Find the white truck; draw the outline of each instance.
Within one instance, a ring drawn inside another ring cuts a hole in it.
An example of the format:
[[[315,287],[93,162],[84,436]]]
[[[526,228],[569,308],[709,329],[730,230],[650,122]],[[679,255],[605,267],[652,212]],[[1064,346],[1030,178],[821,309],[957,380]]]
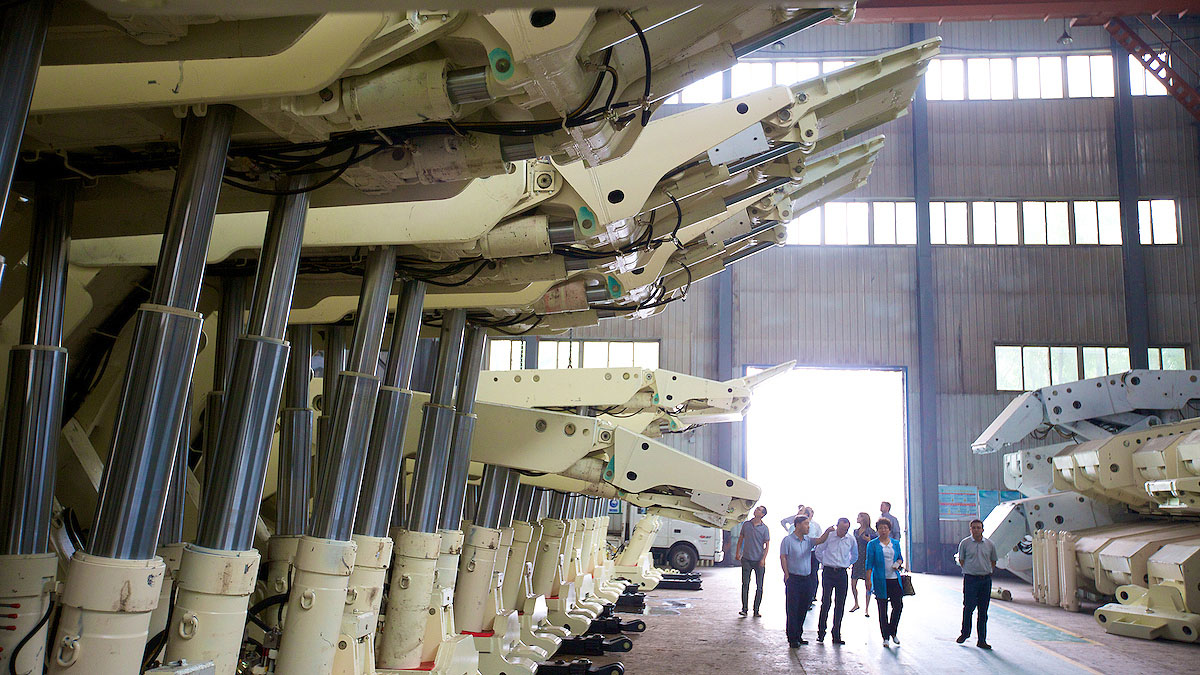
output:
[[[724,559],[721,530],[713,527],[707,527],[683,521],[664,518],[651,549],[657,563],[684,573],[692,572],[702,559],[716,565]],[[626,543],[635,525],[645,514],[645,509],[633,507],[619,500],[609,500],[609,526],[607,538],[612,547],[619,548]]]

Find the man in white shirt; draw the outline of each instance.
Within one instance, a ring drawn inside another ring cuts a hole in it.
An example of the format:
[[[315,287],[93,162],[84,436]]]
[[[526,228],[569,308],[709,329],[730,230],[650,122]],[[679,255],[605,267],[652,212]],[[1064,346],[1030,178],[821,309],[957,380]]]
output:
[[[858,546],[854,536],[850,534],[850,521],[846,518],[840,518],[837,523],[836,530],[828,536],[825,542],[815,547],[816,556],[820,563],[823,589],[818,626],[818,642],[823,642],[825,635],[832,595],[834,612],[832,631],[832,643],[836,645],[844,645],[841,635],[841,627],[848,587],[848,570],[858,559]]]

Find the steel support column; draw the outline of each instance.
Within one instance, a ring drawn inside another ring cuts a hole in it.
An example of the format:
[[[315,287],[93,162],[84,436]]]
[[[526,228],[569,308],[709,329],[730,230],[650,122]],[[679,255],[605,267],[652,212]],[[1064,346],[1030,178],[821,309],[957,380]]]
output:
[[[0,224],[3,219],[40,62],[52,8],[51,0],[19,0],[0,6],[0,91],[5,92],[0,98]],[[0,256],[0,282],[2,282],[5,262]]]
[[[29,270],[22,317],[20,343],[11,349],[3,441],[0,450],[0,548],[0,554],[40,554],[49,552],[49,532],[67,367],[67,351],[62,348],[63,318],[67,272],[67,255],[76,184],[47,178],[37,184],[29,257]]]
[[[1127,343],[1131,368],[1144,369],[1149,367],[1148,350],[1150,344],[1147,279],[1143,247],[1141,243],[1138,207],[1140,192],[1139,164],[1136,143],[1132,93],[1130,87],[1130,65],[1127,51],[1113,39],[1111,45],[1116,80],[1114,100],[1115,166],[1121,222],[1124,306]]]
[[[912,559],[912,569],[927,572],[941,572],[948,566],[943,560],[938,513],[939,452],[937,399],[938,395],[936,342],[937,336],[937,304],[930,232],[929,205],[931,194],[931,172],[927,98],[923,82],[913,98],[911,119],[913,144],[913,189],[917,222],[916,269],[917,348],[918,352],[916,380],[918,399],[918,444],[909,446],[907,469],[909,554]],[[927,37],[925,24],[910,24],[910,42],[919,42]]]

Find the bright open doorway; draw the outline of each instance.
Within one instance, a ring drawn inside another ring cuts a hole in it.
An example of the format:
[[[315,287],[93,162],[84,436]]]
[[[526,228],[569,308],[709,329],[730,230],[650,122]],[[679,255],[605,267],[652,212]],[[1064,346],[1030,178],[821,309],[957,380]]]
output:
[[[853,531],[859,511],[868,512],[873,522],[878,518],[880,501],[889,501],[904,530],[902,542],[907,552],[905,482],[906,422],[905,399],[905,374],[902,370],[866,369],[796,368],[757,386],[746,420],[747,478],[762,488],[761,504],[767,506],[774,553],[785,532],[780,524],[781,518],[794,515],[800,503],[814,507],[814,520],[823,527],[835,525],[839,517],[849,518]],[[762,369],[748,368],[750,374]]]

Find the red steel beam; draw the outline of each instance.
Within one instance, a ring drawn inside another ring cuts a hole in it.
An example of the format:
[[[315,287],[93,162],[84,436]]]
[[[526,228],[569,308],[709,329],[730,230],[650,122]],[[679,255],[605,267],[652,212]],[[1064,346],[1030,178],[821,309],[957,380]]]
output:
[[[855,22],[872,23],[936,23],[952,21],[969,21],[1075,19],[1074,23],[1082,25],[1101,25],[1114,16],[1147,15],[1157,14],[1181,16],[1200,12],[1200,0],[1099,0],[1081,1],[1061,0],[1049,2],[1042,0],[1010,0],[1003,2],[980,0],[858,0]]]

